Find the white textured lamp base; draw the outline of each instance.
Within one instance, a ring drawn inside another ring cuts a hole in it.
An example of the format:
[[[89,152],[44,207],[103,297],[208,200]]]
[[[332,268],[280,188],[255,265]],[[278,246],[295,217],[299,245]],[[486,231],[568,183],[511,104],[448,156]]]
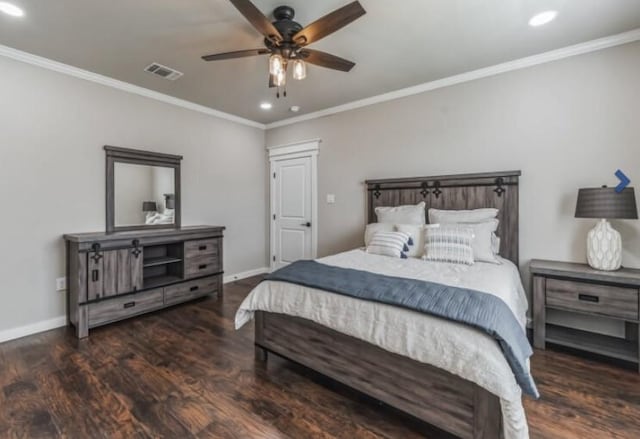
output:
[[[587,247],[587,257],[589,265],[596,270],[610,271],[618,270],[621,266],[622,260],[621,234],[616,231],[606,219],[602,219],[598,223],[588,234]]]

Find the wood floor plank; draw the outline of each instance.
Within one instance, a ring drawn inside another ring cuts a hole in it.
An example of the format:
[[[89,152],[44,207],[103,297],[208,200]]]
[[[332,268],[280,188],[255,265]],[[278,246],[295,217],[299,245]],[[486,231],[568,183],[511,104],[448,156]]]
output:
[[[233,328],[235,311],[251,289],[260,281],[260,276],[225,285],[224,297],[205,299],[93,330],[89,339],[78,341],[68,327],[0,344],[0,438],[186,438],[245,439],[354,438],[451,439],[448,435],[298,365],[271,355],[266,366],[254,360],[252,323],[237,331]],[[572,439],[609,438],[638,439],[640,430],[640,376],[632,371],[558,352],[548,350],[535,352],[531,365],[543,397],[537,401],[524,398],[532,439]]]

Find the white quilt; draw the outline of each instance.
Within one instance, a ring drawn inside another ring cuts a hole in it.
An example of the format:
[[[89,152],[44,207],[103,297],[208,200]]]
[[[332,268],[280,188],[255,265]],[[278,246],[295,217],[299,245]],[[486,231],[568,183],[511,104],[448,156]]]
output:
[[[258,285],[245,299],[237,312],[235,324],[238,329],[251,320],[255,310],[286,314],[307,319],[337,331],[371,343],[384,349],[440,368],[480,385],[500,398],[504,423],[505,439],[525,439],[529,437],[520,388],[496,341],[487,334],[465,325],[394,306],[362,300],[302,286],[280,282],[266,281]],[[517,268],[509,261],[501,259],[502,264],[476,263],[471,266],[423,261],[419,259],[400,259],[370,254],[358,249],[319,259],[318,262],[334,266],[368,271],[385,275],[424,280],[477,290],[499,296],[510,308],[524,329],[526,321],[527,301]]]

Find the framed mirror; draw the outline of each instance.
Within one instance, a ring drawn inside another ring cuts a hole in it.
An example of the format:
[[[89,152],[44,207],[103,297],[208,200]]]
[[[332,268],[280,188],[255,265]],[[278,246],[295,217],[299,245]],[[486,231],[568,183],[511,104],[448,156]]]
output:
[[[106,160],[106,232],[111,233],[120,231],[139,230],[155,228],[179,228],[181,224],[180,167],[182,156],[109,146],[105,146]]]

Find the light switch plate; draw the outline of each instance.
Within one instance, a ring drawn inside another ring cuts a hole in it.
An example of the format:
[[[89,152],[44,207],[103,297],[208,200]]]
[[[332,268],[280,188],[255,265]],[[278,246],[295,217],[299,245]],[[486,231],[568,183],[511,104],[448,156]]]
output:
[[[326,196],[327,202],[329,204],[334,204],[335,202],[335,194],[327,194],[327,198]]]
[[[66,277],[56,278],[56,291],[63,291],[67,289],[66,281]]]

